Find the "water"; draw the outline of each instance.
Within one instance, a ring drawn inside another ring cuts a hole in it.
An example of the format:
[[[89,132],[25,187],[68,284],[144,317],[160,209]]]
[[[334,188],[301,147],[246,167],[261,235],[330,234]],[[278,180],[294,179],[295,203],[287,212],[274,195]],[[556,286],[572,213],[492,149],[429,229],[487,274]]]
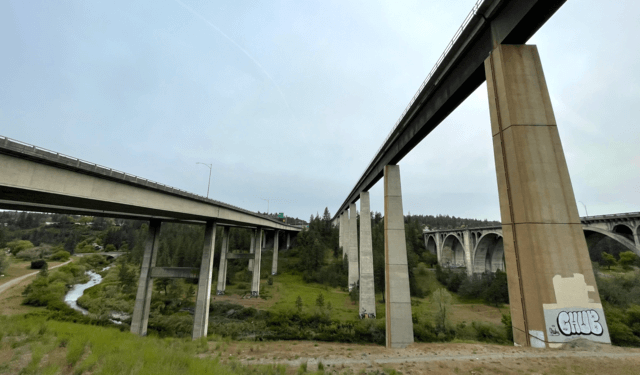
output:
[[[102,280],[102,276],[92,271],[86,271],[86,274],[89,275],[90,279],[87,283],[74,285],[70,291],[66,294],[64,299],[65,303],[75,310],[80,311],[83,315],[87,315],[89,312],[85,309],[77,305],[77,301],[83,294],[85,290],[89,288],[99,284]]]

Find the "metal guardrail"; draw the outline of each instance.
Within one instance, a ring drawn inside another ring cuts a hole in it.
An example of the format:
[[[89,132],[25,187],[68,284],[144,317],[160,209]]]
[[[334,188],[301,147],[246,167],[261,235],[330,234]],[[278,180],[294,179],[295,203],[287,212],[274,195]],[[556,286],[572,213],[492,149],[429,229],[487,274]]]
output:
[[[272,222],[288,226],[291,226],[268,216],[256,213],[248,210],[173,187],[124,172],[57,152],[41,147],[0,135],[0,149],[5,149],[29,155],[68,166],[108,177],[112,179],[124,181],[128,183],[136,184],[204,202],[231,209],[254,216],[266,219]]]

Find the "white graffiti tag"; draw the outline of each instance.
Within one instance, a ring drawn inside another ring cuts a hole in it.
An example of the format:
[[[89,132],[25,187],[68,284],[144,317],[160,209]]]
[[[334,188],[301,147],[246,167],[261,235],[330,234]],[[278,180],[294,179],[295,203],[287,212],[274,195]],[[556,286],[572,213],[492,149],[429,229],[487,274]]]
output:
[[[599,322],[600,318],[598,313],[594,310],[585,310],[583,311],[561,311],[557,317],[557,324],[562,334],[566,336],[577,335],[594,335],[599,336],[603,334],[603,327]]]

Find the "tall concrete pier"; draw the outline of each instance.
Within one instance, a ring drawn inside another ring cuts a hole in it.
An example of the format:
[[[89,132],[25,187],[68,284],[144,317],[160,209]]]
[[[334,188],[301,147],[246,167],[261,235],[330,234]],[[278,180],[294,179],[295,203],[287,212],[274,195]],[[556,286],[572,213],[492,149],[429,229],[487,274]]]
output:
[[[263,229],[260,227],[254,230],[256,234],[255,239],[255,254],[253,268],[253,276],[251,293],[252,297],[259,297],[260,283],[261,257],[261,244],[263,236]]]
[[[358,286],[359,276],[358,244],[357,223],[357,212],[355,203],[351,203],[349,208],[348,243],[348,273],[349,291]]]
[[[256,239],[256,232],[255,230],[251,230],[250,245],[250,254],[254,254],[257,242],[258,243],[259,243]],[[254,261],[253,259],[249,259],[248,264],[248,270],[253,273],[253,267]]]
[[[385,212],[384,219],[385,247],[385,289],[386,311],[386,347],[403,348],[414,342],[408,269],[401,186],[399,165],[386,165],[384,169],[384,208]]]
[[[542,347],[558,347],[564,342],[578,337],[608,343],[610,339],[586,244],[558,131],[537,48],[530,45],[498,45],[485,62],[494,149],[504,240],[504,250],[509,288],[510,305],[515,345]]]
[[[144,336],[147,332],[148,319],[153,285],[153,280],[151,277],[151,269],[156,266],[157,255],[159,244],[159,237],[161,225],[161,221],[155,219],[150,221],[142,262],[139,281],[130,330],[133,333]]]
[[[360,244],[359,263],[360,267],[359,314],[361,318],[376,318],[376,313],[373,266],[372,240],[370,210],[370,201],[369,192],[362,192],[360,195]]]
[[[279,239],[279,231],[275,230],[277,231],[274,231],[274,239],[273,252],[272,267],[271,274],[273,275],[277,275],[278,263]]]
[[[345,239],[348,233],[347,226],[348,228],[348,217],[346,221],[345,218],[345,212],[342,212],[339,217],[339,245],[342,250],[342,254],[343,260],[347,252],[347,248],[346,243],[347,241]]]
[[[226,225],[223,229],[222,246],[221,251],[217,285],[216,292],[217,295],[224,295],[226,287],[227,261],[226,257],[228,252],[229,246],[229,234],[230,228]]]
[[[207,335],[211,289],[214,255],[216,229],[216,225],[215,221],[207,221],[205,228],[205,234],[203,250],[202,261],[200,269],[194,319],[193,335],[192,336],[194,340]]]

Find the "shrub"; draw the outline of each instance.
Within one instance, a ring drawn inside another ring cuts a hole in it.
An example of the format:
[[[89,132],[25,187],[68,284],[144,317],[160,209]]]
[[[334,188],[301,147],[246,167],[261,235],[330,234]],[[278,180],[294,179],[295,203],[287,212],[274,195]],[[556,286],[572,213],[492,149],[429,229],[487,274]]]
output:
[[[42,269],[46,267],[47,266],[47,262],[45,260],[39,259],[41,260],[36,260],[31,262],[31,269]]]
[[[7,247],[9,247],[12,254],[16,255],[20,252],[34,247],[33,243],[29,241],[25,240],[18,240],[7,243]]]
[[[68,252],[64,250],[60,250],[49,257],[50,260],[57,261],[67,261],[70,257],[71,254]]]

